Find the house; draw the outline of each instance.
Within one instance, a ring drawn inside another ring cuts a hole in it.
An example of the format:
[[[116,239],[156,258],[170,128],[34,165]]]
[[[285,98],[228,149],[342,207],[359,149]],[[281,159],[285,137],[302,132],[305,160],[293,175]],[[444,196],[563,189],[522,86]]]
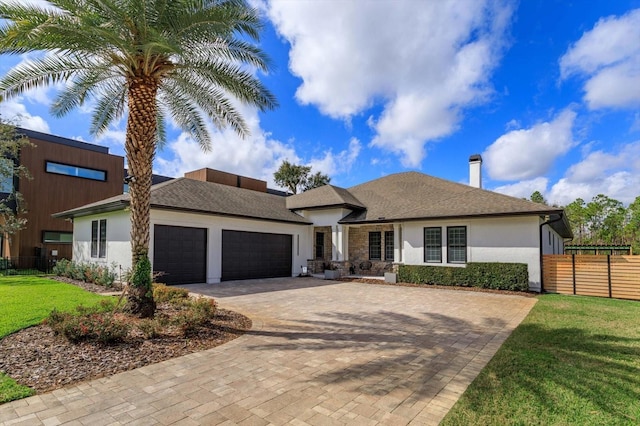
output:
[[[33,260],[37,257],[57,256],[59,258],[71,258],[73,224],[61,218],[52,217],[51,214],[120,194],[123,190],[124,166],[124,157],[109,154],[109,148],[30,130],[18,128],[18,133],[26,136],[34,146],[21,149],[19,162],[29,170],[33,179],[15,178],[10,183],[22,194],[27,206],[27,212],[24,216],[27,220],[26,228],[10,237],[2,236],[0,256]],[[10,193],[10,188],[3,189]]]
[[[297,275],[305,265],[317,272],[329,266],[351,273],[378,276],[400,264],[464,267],[467,262],[514,262],[528,264],[530,289],[540,290],[542,254],[563,253],[564,239],[572,237],[563,209],[535,203],[481,189],[481,157],[473,155],[470,160],[471,186],[448,181],[416,172],[393,174],[346,189],[327,185],[299,194],[285,197],[268,193],[264,182],[241,186],[246,178],[233,175],[226,181],[213,178],[219,172],[205,169],[153,187],[151,197],[151,240],[150,255],[154,270],[166,272],[160,279],[170,283],[217,282],[226,280]],[[128,196],[126,194],[54,215],[60,218],[71,218],[74,222],[74,261],[114,262],[126,268],[130,265]]]

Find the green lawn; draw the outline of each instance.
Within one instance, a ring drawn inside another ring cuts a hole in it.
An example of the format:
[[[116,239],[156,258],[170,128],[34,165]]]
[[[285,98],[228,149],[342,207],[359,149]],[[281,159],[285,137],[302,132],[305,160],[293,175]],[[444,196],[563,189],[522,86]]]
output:
[[[557,295],[543,295],[527,317],[513,333],[444,419],[442,425],[625,425],[640,425],[640,302]]]
[[[73,310],[78,305],[93,305],[103,297],[83,290],[78,287],[49,279],[33,276],[13,276],[11,277],[0,277],[0,338],[19,330],[40,323],[55,308],[61,311]],[[29,396],[33,393],[31,389],[17,384],[11,379],[5,375],[0,374],[0,403]]]

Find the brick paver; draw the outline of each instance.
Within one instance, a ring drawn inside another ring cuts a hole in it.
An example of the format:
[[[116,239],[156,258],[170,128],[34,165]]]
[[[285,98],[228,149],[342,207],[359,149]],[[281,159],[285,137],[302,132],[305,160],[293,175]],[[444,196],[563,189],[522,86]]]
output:
[[[242,337],[216,348],[6,404],[0,406],[0,425],[109,425],[113,424],[168,425],[344,425],[425,425],[439,422],[535,303],[535,299],[509,295],[325,281],[311,278],[231,282],[218,285],[189,285],[189,290],[217,297],[221,306],[245,313],[254,321],[254,328]]]

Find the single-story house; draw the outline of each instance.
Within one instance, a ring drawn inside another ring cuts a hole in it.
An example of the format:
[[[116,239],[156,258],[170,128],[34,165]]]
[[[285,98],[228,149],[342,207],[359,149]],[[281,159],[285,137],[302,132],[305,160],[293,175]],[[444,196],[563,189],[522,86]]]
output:
[[[304,266],[317,273],[328,267],[340,269],[346,274],[380,275],[400,264],[464,267],[467,262],[514,262],[527,264],[531,290],[540,290],[542,254],[563,254],[564,240],[573,237],[562,209],[532,202],[481,189],[481,158],[477,155],[470,158],[471,185],[460,184],[415,172],[393,174],[349,188],[327,185],[295,195],[285,196],[266,189],[266,182],[206,169],[188,173],[183,177],[155,185],[151,189],[151,231],[150,256],[154,271],[165,273],[159,279],[168,283],[215,283],[227,280],[292,276],[298,275]],[[129,194],[118,196],[60,213],[54,216],[73,220],[73,260],[80,262],[98,262],[118,265],[125,269],[130,268],[130,243]]]

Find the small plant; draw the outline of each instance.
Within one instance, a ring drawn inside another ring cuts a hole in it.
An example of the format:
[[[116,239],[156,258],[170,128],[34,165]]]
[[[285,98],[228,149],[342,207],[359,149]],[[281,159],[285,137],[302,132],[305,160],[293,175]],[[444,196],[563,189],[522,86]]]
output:
[[[142,319],[137,322],[136,327],[142,334],[145,339],[150,339],[157,338],[161,333],[162,326],[161,321],[158,321],[158,319],[150,319]]]
[[[78,263],[65,259],[61,259],[56,264],[52,270],[55,275],[70,278],[75,280],[88,282],[104,286],[104,287],[111,288],[115,282],[116,276],[115,270],[117,265],[113,264],[110,268],[106,266],[93,263]]]
[[[174,304],[180,304],[189,298],[189,291],[185,289],[172,287],[166,286],[168,285],[153,283],[153,297],[157,304],[158,303],[168,302]]]
[[[71,341],[76,342],[88,340],[96,341],[107,344],[123,340],[128,335],[130,327],[125,316],[106,311],[100,311],[105,307],[87,308],[79,305],[76,309],[77,313],[63,313],[54,309],[45,321],[57,334],[61,334]]]

